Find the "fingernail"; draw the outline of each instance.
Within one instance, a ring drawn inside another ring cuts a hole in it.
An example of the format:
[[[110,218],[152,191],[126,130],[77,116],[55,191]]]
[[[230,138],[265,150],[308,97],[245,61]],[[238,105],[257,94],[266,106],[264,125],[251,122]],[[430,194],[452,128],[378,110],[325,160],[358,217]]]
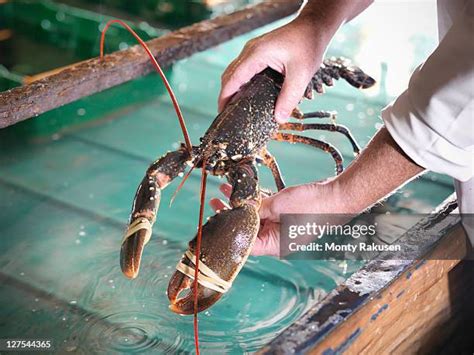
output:
[[[288,119],[290,115],[289,112],[285,111],[277,111],[275,114],[275,118],[278,123],[285,123]]]

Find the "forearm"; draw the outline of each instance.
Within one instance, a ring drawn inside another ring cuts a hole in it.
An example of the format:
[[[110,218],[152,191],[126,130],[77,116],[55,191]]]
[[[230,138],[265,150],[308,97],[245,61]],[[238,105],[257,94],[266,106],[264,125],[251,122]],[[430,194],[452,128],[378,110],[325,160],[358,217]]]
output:
[[[374,137],[358,158],[339,176],[330,183],[335,192],[335,204],[339,213],[359,213],[391,194],[397,189],[424,171],[424,169],[412,161],[399,147],[390,135],[386,128],[382,128]]]
[[[311,25],[314,30],[317,31],[318,38],[322,37],[320,32],[324,32],[327,43],[328,43],[341,25],[351,20],[366,9],[374,0],[309,0],[300,13],[295,22],[307,24]]]

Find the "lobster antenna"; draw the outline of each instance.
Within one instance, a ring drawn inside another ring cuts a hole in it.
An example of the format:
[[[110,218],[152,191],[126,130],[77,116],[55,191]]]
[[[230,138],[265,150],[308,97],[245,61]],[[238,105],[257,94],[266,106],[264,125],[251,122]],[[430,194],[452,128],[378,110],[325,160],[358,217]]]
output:
[[[202,235],[203,219],[205,203],[207,172],[205,168],[205,160],[202,167],[201,185],[200,200],[200,204],[199,217],[197,238],[195,254],[196,258],[195,267],[194,281],[193,285],[194,299],[194,335],[195,343],[196,355],[200,354],[199,350],[198,325],[198,286],[199,266],[201,243]]]
[[[147,45],[138,35],[131,27],[121,20],[117,19],[112,19],[107,22],[103,30],[101,35],[100,46],[100,60],[103,61],[104,53],[104,49],[105,35],[108,29],[113,23],[117,23],[121,25],[132,34],[139,43],[144,49],[148,55],[152,63],[156,70],[159,74],[166,88],[171,99],[179,121],[184,138],[187,149],[191,154],[192,149],[192,145],[189,136],[182,113],[175,95],[165,75],[160,66]]]
[[[171,207],[178,193],[181,189],[186,181],[189,177],[195,166],[193,165],[189,171],[186,174],[181,181],[179,185],[176,189],[172,197],[171,197],[169,206]]]

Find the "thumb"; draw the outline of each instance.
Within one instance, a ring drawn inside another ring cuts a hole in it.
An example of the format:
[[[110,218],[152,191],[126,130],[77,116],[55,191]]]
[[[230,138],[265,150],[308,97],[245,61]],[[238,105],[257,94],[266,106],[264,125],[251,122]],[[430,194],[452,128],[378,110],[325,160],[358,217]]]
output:
[[[259,209],[259,215],[261,220],[273,220],[272,205],[272,198],[273,197],[263,198]]]
[[[284,204],[284,198],[282,199],[280,194],[278,193],[266,198],[263,198],[259,209],[259,215],[261,220],[266,220],[279,223],[280,219],[280,214],[284,205],[282,205],[282,201]]]
[[[257,55],[253,53],[250,55],[246,55],[242,58],[238,58],[227,68],[222,77],[222,85],[218,100],[218,111],[221,112],[234,94],[246,83],[266,67],[265,63],[261,61]]]
[[[252,256],[261,256],[265,255],[278,257],[280,253],[279,240],[279,224],[270,222],[265,224],[261,229],[253,247],[251,253]]]
[[[289,67],[280,93],[275,107],[275,118],[278,123],[284,123],[289,120],[292,112],[296,107],[302,98],[310,79],[310,77],[297,70],[292,70]]]

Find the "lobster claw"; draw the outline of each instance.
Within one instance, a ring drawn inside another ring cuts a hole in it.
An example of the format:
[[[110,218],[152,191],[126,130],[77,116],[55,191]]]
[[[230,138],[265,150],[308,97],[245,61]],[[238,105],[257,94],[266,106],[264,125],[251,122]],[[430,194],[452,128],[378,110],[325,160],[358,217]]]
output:
[[[152,227],[155,221],[161,199],[161,191],[175,178],[186,169],[187,163],[191,158],[185,146],[181,146],[177,151],[169,152],[150,165],[136,192],[130,218],[130,222],[121,244],[120,263],[122,271],[126,277],[132,279],[138,276],[143,251],[152,234]]]
[[[141,259],[144,247],[150,239],[152,232],[152,225],[154,221],[150,222],[147,218],[142,217],[137,219],[131,223],[123,240],[122,243],[120,255],[120,263],[122,271],[126,277],[132,279],[137,277],[139,271]]]
[[[245,204],[236,208],[224,210],[209,219],[203,227],[201,244],[197,293],[198,297],[197,311],[201,312],[216,303],[231,286],[233,281],[247,260],[258,233],[260,222],[257,207],[251,204]],[[174,312],[187,315],[194,313],[194,294],[193,290],[195,267],[195,256],[196,236],[189,244],[189,248],[183,256],[170,280],[167,293],[170,301],[170,309]]]

